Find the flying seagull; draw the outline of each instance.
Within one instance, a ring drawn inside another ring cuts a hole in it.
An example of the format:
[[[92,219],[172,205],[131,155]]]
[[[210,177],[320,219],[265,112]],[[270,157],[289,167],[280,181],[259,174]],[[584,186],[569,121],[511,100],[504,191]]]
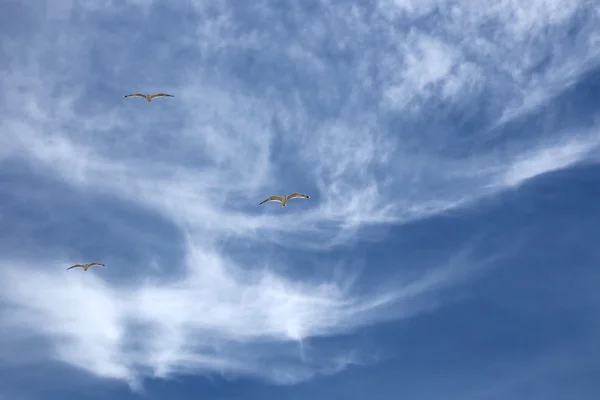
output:
[[[75,268],[80,267],[84,269],[84,271],[87,271],[90,266],[105,266],[104,264],[96,262],[91,262],[93,263],[83,264],[77,264],[72,266],[66,269],[69,270]]]
[[[162,93],[155,94],[149,95],[151,94],[146,94],[134,93],[136,94],[131,94],[124,96],[124,98],[133,97],[141,97],[145,98],[148,102],[151,102],[154,98],[161,97],[174,97],[173,95]]]
[[[295,198],[304,198],[308,199],[310,197],[307,195],[296,192],[293,193],[288,195],[280,196],[272,196],[259,203],[259,205],[261,205],[267,202],[272,201],[276,201],[281,202],[283,208],[284,207],[285,207],[288,201],[289,200]]]

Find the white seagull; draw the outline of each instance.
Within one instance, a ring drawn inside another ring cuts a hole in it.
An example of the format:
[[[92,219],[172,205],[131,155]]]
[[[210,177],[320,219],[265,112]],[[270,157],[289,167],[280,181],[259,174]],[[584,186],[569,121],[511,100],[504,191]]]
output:
[[[87,271],[90,266],[104,266],[106,265],[101,263],[95,262],[91,262],[93,263],[83,264],[77,264],[72,266],[66,269],[68,270],[79,267],[84,269],[84,271]]]
[[[284,207],[285,207],[287,203],[290,199],[297,198],[304,198],[308,199],[309,197],[310,196],[301,193],[295,192],[293,193],[288,195],[280,196],[271,196],[260,203],[258,204],[261,205],[270,201],[276,201],[281,202],[283,208]]]
[[[134,93],[136,94],[131,94],[124,96],[124,98],[133,97],[141,97],[145,98],[148,102],[151,102],[154,98],[161,97],[175,97],[172,95],[164,93],[152,94],[148,94]]]

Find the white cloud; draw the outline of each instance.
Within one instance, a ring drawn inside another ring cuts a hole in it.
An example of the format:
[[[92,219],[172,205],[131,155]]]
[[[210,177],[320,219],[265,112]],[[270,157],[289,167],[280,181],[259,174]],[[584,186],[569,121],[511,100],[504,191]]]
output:
[[[518,185],[528,180],[547,172],[562,169],[586,159],[588,155],[596,149],[598,144],[598,139],[594,140],[583,141],[572,138],[556,145],[536,150],[524,155],[513,163],[501,176],[498,185],[502,187]]]
[[[362,295],[355,285],[324,279],[298,281],[284,272],[289,263],[262,253],[262,247],[273,243],[290,248],[327,250],[355,239],[365,225],[405,222],[465,206],[490,193],[581,161],[595,148],[596,129],[579,133],[576,141],[567,140],[570,132],[539,132],[548,136],[527,142],[513,137],[502,138],[509,151],[481,146],[476,154],[455,154],[454,142],[484,144],[482,132],[466,132],[471,141],[442,130],[424,133],[409,124],[422,115],[431,119],[430,102],[475,107],[483,94],[496,93],[490,112],[500,125],[523,112],[550,99],[598,62],[594,41],[583,38],[574,46],[540,34],[544,29],[564,32],[562,25],[581,3],[520,2],[381,2],[378,14],[360,8],[320,4],[330,12],[304,19],[301,9],[283,23],[269,2],[253,3],[257,21],[245,20],[231,2],[195,2],[189,13],[198,19],[193,27],[169,38],[169,46],[151,46],[138,31],[135,41],[107,30],[100,37],[94,18],[116,4],[109,2],[84,3],[85,26],[73,18],[73,2],[63,2],[53,21],[44,22],[32,42],[15,38],[1,42],[12,61],[1,76],[0,162],[21,159],[46,178],[67,183],[72,190],[107,194],[158,213],[175,224],[188,239],[184,275],[167,283],[153,279],[153,272],[170,272],[179,265],[162,265],[155,257],[145,283],[115,286],[94,274],[63,274],[54,270],[37,270],[25,281],[16,272],[33,266],[29,260],[3,260],[0,297],[16,310],[4,323],[18,333],[23,326],[52,341],[56,358],[100,376],[124,379],[133,385],[147,371],[158,376],[219,371],[256,375],[282,383],[296,382],[319,373],[333,373],[362,360],[363,354],[342,351],[329,356],[315,354],[300,361],[288,346],[315,337],[344,333],[387,318],[409,316],[437,303],[436,293],[461,275],[447,265],[418,280]],[[151,103],[121,99],[126,90],[146,84],[173,92],[177,97]],[[293,203],[286,209],[257,205],[267,195],[298,190],[311,194],[310,201]],[[449,12],[446,19],[434,20],[436,29],[424,26],[407,29],[403,24],[432,13],[436,5]],[[252,265],[244,265],[222,242],[233,240],[258,254]],[[540,60],[536,52],[541,47],[544,53],[560,50],[541,73],[528,73]],[[144,18],[151,16],[152,2],[129,2],[123,7],[144,5]],[[68,265],[72,256],[67,248],[61,260],[51,256],[54,265]],[[599,32],[592,21],[582,28],[587,39]],[[252,49],[258,66],[243,58]],[[135,63],[148,69],[131,71],[126,66]],[[103,53],[115,55],[115,59],[96,58]],[[567,59],[587,60],[583,66]],[[239,70],[254,76],[246,81]]]
[[[405,47],[400,56],[408,60],[415,60],[419,73],[417,79],[408,77],[402,80],[402,86],[396,84],[395,98],[405,98],[416,94],[423,101],[441,94],[435,90],[422,91],[420,82],[428,83],[432,79],[449,87],[480,85],[482,78],[500,100],[502,116],[492,126],[505,123],[524,112],[531,111],[562,91],[600,61],[600,53],[593,39],[597,34],[594,22],[580,24],[574,31],[569,20],[579,11],[590,9],[591,5],[579,0],[560,2],[553,0],[538,0],[525,3],[513,0],[487,2],[474,0],[458,2],[439,0],[418,2],[401,0],[397,1],[382,0],[378,4],[382,14],[397,24],[401,22],[409,23],[426,15],[431,17],[429,23],[436,27],[431,29],[412,27],[407,36],[398,28],[396,34],[400,47]],[[412,45],[416,30],[425,39],[417,43],[429,43],[424,51],[420,45]],[[403,73],[396,61],[388,67],[392,76],[398,76],[397,70]],[[463,79],[457,79],[454,69],[464,69],[463,64],[467,65],[468,73],[457,74]],[[549,65],[538,72],[530,72],[545,62]],[[416,87],[420,90],[408,90],[407,85]],[[573,31],[580,32],[577,36],[569,37]],[[597,15],[590,20],[598,22]],[[398,106],[407,105],[401,101]],[[432,62],[427,64],[427,56]],[[446,84],[447,79],[453,83]]]
[[[441,81],[449,81],[446,85],[460,86],[462,82],[453,77],[452,70],[458,60],[462,58],[455,48],[430,35],[411,29],[408,34],[401,39],[399,53],[404,55],[403,64],[394,67],[394,77],[384,95],[390,106],[402,109],[416,96],[423,97],[432,96],[434,92],[431,87]],[[455,88],[451,90],[455,92],[460,88]],[[470,67],[464,65],[463,70]]]
[[[201,372],[223,371],[256,375],[281,383],[296,382],[312,375],[342,368],[349,363],[360,362],[352,352],[333,354],[330,358],[312,354],[313,362],[299,362],[297,354],[290,354],[287,343],[349,331],[384,318],[388,315],[377,311],[395,303],[402,307],[394,311],[396,318],[414,312],[413,303],[428,299],[430,287],[447,284],[454,279],[443,270],[407,285],[404,290],[400,284],[393,291],[358,296],[353,287],[334,282],[295,282],[267,269],[249,270],[218,253],[211,253],[204,247],[190,244],[187,255],[185,276],[167,284],[149,276],[145,283],[136,286],[112,287],[92,273],[76,273],[37,268],[32,264],[16,264],[7,260],[2,262],[3,300],[14,308],[3,319],[4,327],[12,330],[30,326],[30,333],[53,339],[55,358],[103,377],[123,379],[133,385],[138,385],[141,371],[150,371],[154,376],[163,377],[182,371]],[[52,260],[49,265],[68,265],[67,260]],[[30,271],[28,280],[23,280],[21,270]],[[269,361],[278,367],[264,369]]]

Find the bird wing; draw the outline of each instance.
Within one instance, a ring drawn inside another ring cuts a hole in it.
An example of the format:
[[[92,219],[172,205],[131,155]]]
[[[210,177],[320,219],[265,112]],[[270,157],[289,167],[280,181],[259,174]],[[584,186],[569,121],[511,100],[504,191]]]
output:
[[[134,93],[136,94],[131,94],[124,96],[124,98],[133,97],[141,97],[146,98],[146,95],[138,93]]]
[[[96,262],[91,262],[93,263],[88,264],[88,267],[93,266],[105,266],[104,264]]]
[[[267,202],[272,201],[276,201],[283,202],[283,197],[281,196],[270,196],[270,197],[266,199],[260,203],[258,204],[261,205]]]
[[[301,193],[295,192],[287,196],[289,198],[287,199],[300,198],[304,198],[308,199],[309,197],[310,196]]]
[[[157,94],[151,95],[150,98],[153,99],[157,97],[174,97],[174,96],[169,94],[163,93],[159,93]]]
[[[68,270],[79,267],[82,268],[84,268],[84,265],[80,264],[75,264],[77,265],[74,265],[66,269]]]

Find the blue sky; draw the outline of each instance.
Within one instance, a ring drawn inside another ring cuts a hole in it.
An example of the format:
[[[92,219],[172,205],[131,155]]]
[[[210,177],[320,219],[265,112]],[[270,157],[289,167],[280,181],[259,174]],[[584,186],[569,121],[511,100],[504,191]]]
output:
[[[592,1],[381,0],[372,2],[280,1],[212,1],[160,2],[156,0],[34,1],[0,4],[0,331],[0,400],[69,399],[409,399],[514,400],[595,399],[600,390],[600,326],[598,222],[600,215],[600,7]],[[285,209],[274,203],[257,206],[267,196],[295,191],[310,194],[310,200],[292,200]],[[122,97],[131,92],[174,94],[152,102]],[[107,267],[66,271],[68,265],[101,261]]]

